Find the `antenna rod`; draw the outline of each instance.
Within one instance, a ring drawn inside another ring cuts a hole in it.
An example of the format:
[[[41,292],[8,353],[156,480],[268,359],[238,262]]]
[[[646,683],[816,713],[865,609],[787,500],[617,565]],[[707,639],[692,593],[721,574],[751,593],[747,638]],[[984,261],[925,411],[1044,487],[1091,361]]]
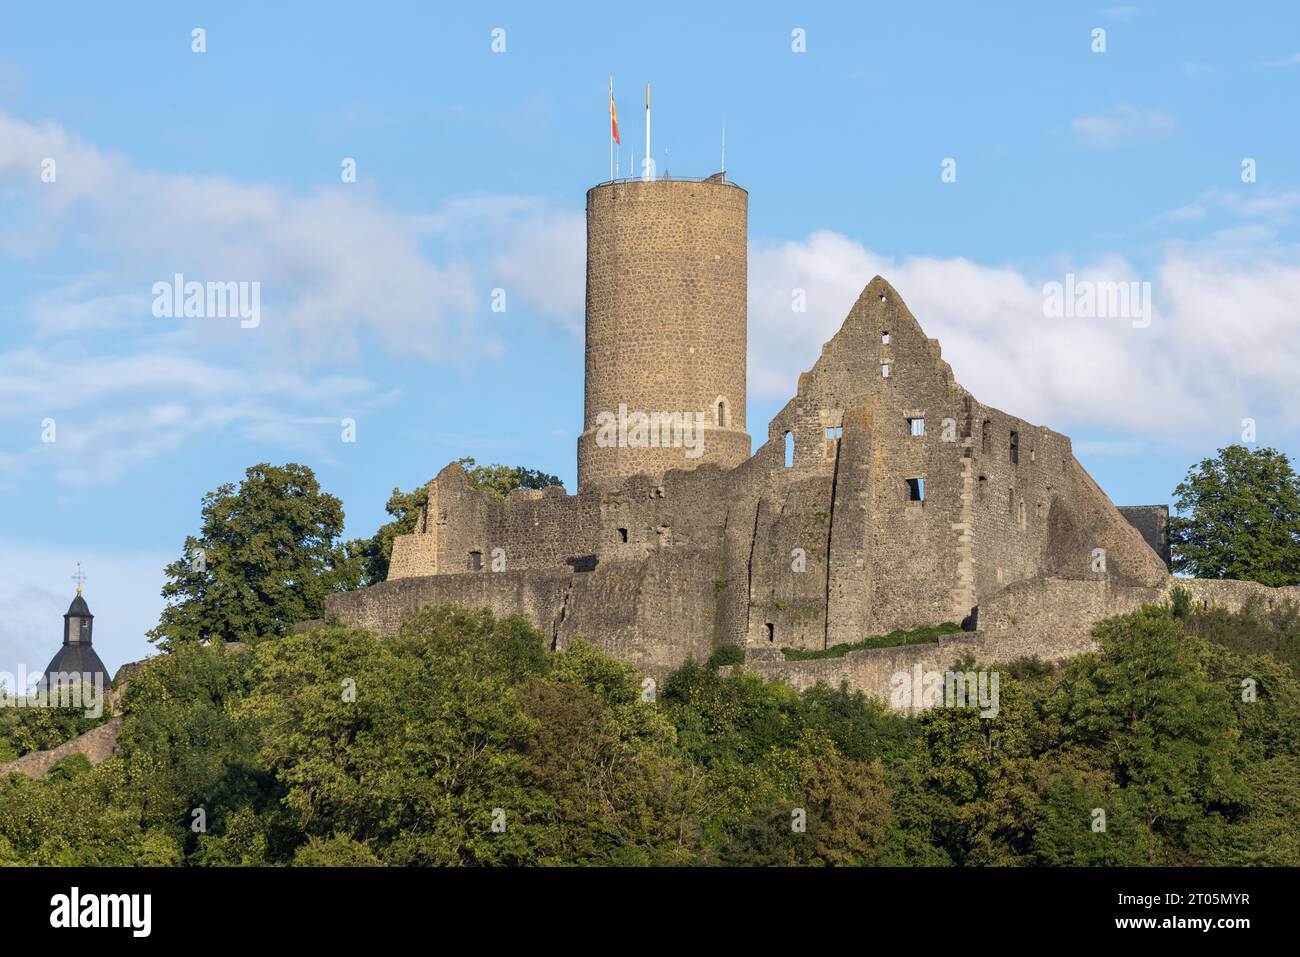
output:
[[[651,179],[651,171],[652,167],[650,139],[650,85],[647,81],[646,88],[646,144],[645,163],[643,173],[643,178],[647,180]]]
[[[722,129],[721,156],[721,170],[724,174],[723,178],[725,182],[726,160],[726,138],[725,133],[726,129],[725,122],[725,115],[724,113]]]

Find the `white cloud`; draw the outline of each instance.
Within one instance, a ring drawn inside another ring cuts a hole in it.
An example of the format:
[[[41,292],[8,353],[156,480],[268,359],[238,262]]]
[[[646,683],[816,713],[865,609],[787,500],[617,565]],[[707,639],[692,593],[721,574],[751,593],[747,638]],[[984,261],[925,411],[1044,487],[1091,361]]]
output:
[[[361,338],[370,332],[399,356],[462,365],[499,358],[504,348],[501,329],[479,324],[494,286],[505,287],[511,309],[523,304],[579,335],[582,329],[585,235],[582,213],[556,210],[538,197],[476,196],[452,200],[426,216],[386,210],[366,187],[341,184],[304,197],[266,185],[143,170],[126,157],[101,151],[54,124],[25,123],[0,111],[0,190],[7,214],[0,221],[0,254],[39,262],[70,255],[91,264],[83,273],[34,277],[36,290],[26,303],[10,298],[0,309],[9,336],[0,358],[0,423],[14,425],[0,460],[0,488],[7,489],[38,463],[58,481],[75,486],[108,479],[205,435],[232,428],[249,441],[313,453],[323,462],[338,453],[339,417],[356,417],[391,397],[363,378],[310,374],[311,368],[358,359]],[[260,283],[262,323],[246,330],[234,319],[155,318],[151,311],[154,282],[170,283],[178,272],[187,280]],[[41,444],[39,424],[47,415],[57,420],[58,442]],[[41,182],[45,159],[55,161],[56,182]],[[425,247],[439,247],[440,263]]]
[[[1288,68],[1293,66],[1300,65],[1300,51],[1287,56],[1276,59],[1265,61],[1259,65],[1268,68],[1272,68],[1276,69],[1283,68]]]
[[[959,382],[982,401],[1035,422],[1062,429],[1112,429],[1151,439],[1180,440],[1222,435],[1227,424],[1247,415],[1290,423],[1300,421],[1300,391],[1294,388],[1294,370],[1300,367],[1300,339],[1295,336],[1295,303],[1300,301],[1300,256],[1284,262],[1240,249],[1183,246],[1169,250],[1153,275],[1138,275],[1122,260],[1113,258],[1040,277],[957,259],[886,258],[837,233],[817,232],[805,240],[755,248],[750,256],[749,345],[750,392],[756,397],[780,399],[794,394],[798,374],[810,368],[869,280],[880,273],[898,290],[928,335],[939,340]],[[1043,283],[1063,280],[1068,270],[1081,279],[1151,281],[1154,317],[1148,329],[1120,319],[1045,319]],[[792,312],[792,289],[806,290],[807,313]]]
[[[484,247],[489,285],[506,289],[508,302],[516,295],[544,316],[576,335],[582,335],[585,293],[586,224],[583,212],[558,208],[538,197],[490,195],[473,195],[448,201],[437,212],[420,220],[423,228],[432,234]]]
[[[220,178],[143,171],[126,157],[105,153],[53,124],[27,124],[0,111],[0,187],[12,195],[15,215],[0,224],[0,249],[17,258],[37,258],[71,245],[95,258],[96,272],[45,292],[33,304],[28,318],[47,338],[90,329],[128,329],[157,337],[194,338],[238,349],[249,336],[273,339],[266,347],[308,362],[355,358],[361,331],[372,329],[394,352],[455,364],[501,354],[501,337],[478,323],[498,285],[574,331],[581,331],[586,227],[581,212],[557,209],[537,197],[478,195],[452,200],[430,215],[408,215],[383,208],[366,186],[343,184],[302,197],[269,186],[243,184]],[[261,283],[262,323],[256,330],[239,329],[235,321],[154,319],[149,310],[153,282],[170,282],[176,273],[197,281],[255,281]],[[441,264],[432,262],[423,245],[432,236],[454,255]],[[56,182],[41,182],[42,162],[55,160]]]
[[[522,223],[505,254],[497,258],[495,266],[504,288],[518,291],[529,304],[573,333],[581,335],[584,325],[586,233],[585,218],[582,213],[552,211],[531,228]]]
[[[40,464],[61,483],[78,486],[110,481],[137,465],[226,428],[238,429],[243,438],[282,449],[308,449],[327,462],[337,446],[341,416],[364,418],[364,413],[391,399],[393,392],[380,393],[367,379],[350,376],[310,376],[287,372],[230,369],[178,354],[159,352],[120,357],[68,352],[51,356],[31,348],[0,355],[0,421],[10,424],[22,438],[18,451],[0,460],[0,474],[10,480]],[[42,442],[43,421],[54,421],[55,442]],[[322,414],[336,411],[338,418]]]
[[[1154,217],[1153,222],[1162,223],[1178,223],[1200,221],[1206,214],[1206,209],[1204,205],[1197,203],[1189,203]]]
[[[1102,16],[1122,22],[1128,22],[1139,16],[1143,11],[1139,7],[1128,5],[1108,8],[1102,11]]]
[[[1100,149],[1109,149],[1128,142],[1148,142],[1162,138],[1173,132],[1178,123],[1171,114],[1156,110],[1143,110],[1126,103],[1121,103],[1108,113],[1080,116],[1071,120],[1071,128],[1089,146]]]
[[[1218,191],[1211,194],[1215,200],[1228,210],[1242,216],[1271,219],[1289,219],[1295,212],[1300,211],[1300,191],[1277,192],[1255,195],[1253,187],[1248,187],[1249,196],[1242,192],[1228,192]]]
[[[16,192],[15,215],[0,227],[0,246],[17,258],[32,258],[72,245],[94,256],[99,268],[115,277],[114,294],[78,301],[76,285],[53,292],[57,307],[36,308],[32,318],[61,332],[87,322],[100,326],[152,319],[146,310],[152,285],[180,273],[200,281],[255,281],[261,283],[263,323],[255,330],[239,330],[234,322],[220,332],[228,342],[239,334],[269,337],[268,349],[289,350],[310,359],[354,356],[360,330],[372,329],[395,350],[439,361],[475,353],[478,339],[475,318],[481,299],[468,266],[462,262],[434,263],[424,254],[417,219],[381,207],[365,186],[343,184],[303,197],[267,186],[241,184],[223,178],[149,172],[124,157],[105,153],[51,124],[31,125],[0,112],[0,184]],[[42,162],[55,161],[56,182],[41,182]],[[185,320],[153,320],[163,330]]]

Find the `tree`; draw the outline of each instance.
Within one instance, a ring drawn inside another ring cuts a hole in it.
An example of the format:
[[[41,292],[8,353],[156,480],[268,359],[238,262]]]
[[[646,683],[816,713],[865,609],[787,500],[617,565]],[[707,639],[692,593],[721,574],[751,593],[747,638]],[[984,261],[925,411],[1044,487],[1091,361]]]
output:
[[[393,489],[385,508],[393,520],[381,526],[371,539],[353,542],[349,545],[361,554],[363,564],[362,583],[368,586],[385,581],[388,575],[394,539],[398,536],[414,533],[423,509],[427,503],[428,493],[427,486],[421,486],[409,492],[403,492],[397,486]]]
[[[1165,609],[1147,605],[1139,611],[1101,621],[1092,631],[1101,646],[1100,652],[1074,658],[1065,669],[1063,687],[1066,697],[1062,714],[1070,742],[1090,753],[1093,764],[1109,771],[1126,793],[1128,811],[1137,815],[1147,833],[1175,847],[1182,846],[1186,828],[1206,816],[1207,810],[1240,804],[1246,793],[1236,762],[1241,735],[1229,690],[1208,672],[1205,643],[1184,633],[1181,623]]]
[[[274,859],[311,840],[366,845],[379,860],[389,865],[516,864],[534,860],[546,834],[534,822],[546,800],[530,779],[525,752],[534,723],[520,705],[515,687],[542,674],[548,661],[543,636],[518,617],[497,620],[489,614],[444,606],[409,615],[398,635],[382,641],[364,630],[328,628],[260,644],[252,653],[253,690],[232,709],[238,723],[254,730],[261,743],[256,760],[259,771],[272,777],[284,792],[267,821],[266,842]]]
[[[167,566],[162,596],[169,601],[149,638],[165,649],[179,642],[205,640],[241,641],[283,633],[290,623],[322,617],[326,594],[360,584],[361,555],[337,543],[345,518],[339,498],[322,492],[311,468],[294,464],[277,467],[261,463],[249,468],[238,487],[228,482],[203,497],[201,533],[186,538],[183,556]]]
[[[1202,460],[1175,489],[1177,514],[1169,520],[1174,569],[1203,578],[1251,580],[1273,587],[1300,583],[1300,480],[1285,455],[1269,447],[1252,451],[1238,444],[1219,450],[1217,458]]]
[[[498,465],[478,466],[473,457],[463,457],[456,462],[464,469],[471,486],[488,491],[498,498],[504,498],[516,488],[531,489],[540,489],[563,484],[557,476],[521,466],[508,466]]]
[[[719,853],[721,863],[732,866],[860,866],[876,863],[887,833],[890,814],[890,795],[881,764],[853,761],[837,753],[828,739],[813,732],[805,735],[800,748],[789,753],[793,774],[789,797],[754,811],[740,820]]]

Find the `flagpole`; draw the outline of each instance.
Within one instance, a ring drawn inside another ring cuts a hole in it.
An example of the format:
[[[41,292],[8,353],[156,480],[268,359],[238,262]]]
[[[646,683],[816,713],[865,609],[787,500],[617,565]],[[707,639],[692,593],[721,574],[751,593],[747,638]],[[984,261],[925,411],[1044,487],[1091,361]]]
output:
[[[646,143],[645,162],[643,172],[643,176],[646,180],[650,178],[651,162],[650,128],[650,85],[647,81],[646,88]]]
[[[614,158],[614,144],[612,114],[611,119],[609,136],[610,154],[610,178],[612,181],[615,177]],[[611,75],[609,79],[609,95],[611,104],[613,101],[613,84]]]

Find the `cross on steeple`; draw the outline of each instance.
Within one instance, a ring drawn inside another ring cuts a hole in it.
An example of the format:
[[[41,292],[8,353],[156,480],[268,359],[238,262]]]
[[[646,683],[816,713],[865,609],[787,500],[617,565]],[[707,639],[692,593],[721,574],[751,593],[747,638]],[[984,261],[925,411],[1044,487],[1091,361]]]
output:
[[[82,591],[81,584],[88,578],[81,572],[81,563],[76,561],[77,572],[70,578],[77,583],[76,591],[79,595]]]

